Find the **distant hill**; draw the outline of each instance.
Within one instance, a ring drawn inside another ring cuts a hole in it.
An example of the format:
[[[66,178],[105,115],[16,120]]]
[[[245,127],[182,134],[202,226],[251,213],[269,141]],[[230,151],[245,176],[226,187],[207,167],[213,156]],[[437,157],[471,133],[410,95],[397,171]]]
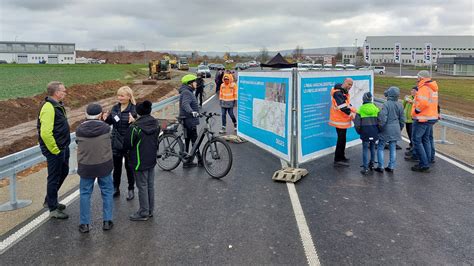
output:
[[[328,47],[324,48],[309,48],[307,49],[303,48],[303,54],[337,54],[338,49],[354,49],[354,47]],[[198,51],[200,56],[206,55],[210,57],[214,57],[217,56],[222,57],[225,52],[207,51]],[[233,55],[246,56],[244,55],[251,56],[258,56],[260,53],[260,51],[244,52],[237,52],[231,51],[230,54]],[[167,50],[163,50],[159,52],[167,53],[183,55],[190,56],[193,51],[185,51]],[[284,56],[289,55],[293,53],[294,49],[289,50],[268,51],[270,56],[274,56],[279,52]]]

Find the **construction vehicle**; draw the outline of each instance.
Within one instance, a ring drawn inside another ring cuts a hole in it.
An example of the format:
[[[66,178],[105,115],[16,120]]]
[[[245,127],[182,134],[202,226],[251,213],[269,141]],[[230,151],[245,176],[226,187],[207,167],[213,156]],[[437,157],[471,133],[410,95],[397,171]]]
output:
[[[156,80],[160,80],[171,79],[171,69],[170,65],[169,60],[164,59],[162,60],[151,60],[149,63],[149,79],[142,82],[146,85],[151,85],[156,84]]]
[[[169,63],[172,69],[176,69],[177,67],[177,62],[176,58],[175,58],[171,56],[168,55],[164,56],[164,59],[169,61]]]
[[[178,69],[181,70],[189,70],[189,66],[188,61],[186,57],[179,57],[178,64]]]

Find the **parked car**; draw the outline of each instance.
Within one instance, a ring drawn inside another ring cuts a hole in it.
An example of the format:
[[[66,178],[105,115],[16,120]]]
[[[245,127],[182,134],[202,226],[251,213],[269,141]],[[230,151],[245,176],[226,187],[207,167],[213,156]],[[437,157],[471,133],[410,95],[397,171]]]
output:
[[[259,62],[255,61],[250,61],[246,64],[250,67],[258,67],[260,65]]]
[[[244,70],[248,68],[246,64],[244,63],[237,63],[235,66],[235,70]]]
[[[327,64],[323,66],[323,70],[326,71],[332,71],[333,69],[332,65],[331,64]]]
[[[371,69],[375,72],[374,73],[382,75],[386,73],[386,71],[385,66],[370,66],[369,69]]]
[[[356,69],[355,65],[351,64],[346,64],[345,66],[345,70],[356,70]]]
[[[205,65],[199,65],[196,72],[196,76],[197,74],[198,76],[202,74],[203,73],[204,73],[206,78],[207,78],[211,77],[211,73],[209,67]]]
[[[0,60],[0,64],[7,64],[9,63],[5,60]]]
[[[225,69],[225,66],[222,64],[216,64],[215,67],[216,70],[223,69]]]
[[[340,64],[336,64],[334,67],[334,71],[335,70],[339,71],[344,70],[344,65]]]
[[[216,64],[214,63],[212,63],[208,65],[209,69],[213,70],[217,69],[215,68]]]

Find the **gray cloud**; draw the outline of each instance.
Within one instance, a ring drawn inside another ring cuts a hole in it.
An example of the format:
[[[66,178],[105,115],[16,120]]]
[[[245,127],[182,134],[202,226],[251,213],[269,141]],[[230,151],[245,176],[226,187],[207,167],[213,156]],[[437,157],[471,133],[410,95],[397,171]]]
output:
[[[112,49],[118,45],[134,50],[143,49],[143,44],[148,49],[159,50],[170,49],[174,50],[231,51],[258,51],[264,46],[271,50],[292,49],[298,44],[306,48],[334,46],[352,46],[357,37],[359,46],[367,35],[472,35],[474,31],[473,18],[473,5],[471,0],[463,0],[452,2],[437,0],[417,0],[381,1],[377,0],[355,1],[344,0],[338,1],[307,0],[287,1],[256,0],[224,1],[190,1],[179,0],[173,1],[139,0],[135,1],[115,0],[63,0],[37,1],[0,0],[0,40],[6,40],[35,41],[56,41],[77,43],[77,49]]]

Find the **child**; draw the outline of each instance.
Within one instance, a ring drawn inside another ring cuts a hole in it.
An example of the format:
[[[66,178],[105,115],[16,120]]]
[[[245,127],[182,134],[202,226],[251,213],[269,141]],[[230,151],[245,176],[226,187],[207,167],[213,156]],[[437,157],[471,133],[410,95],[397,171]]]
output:
[[[159,132],[159,127],[156,119],[150,115],[152,104],[150,101],[145,101],[136,105],[136,111],[138,115],[138,119],[130,126],[128,131],[124,140],[124,147],[130,151],[130,165],[133,169],[136,179],[136,183],[139,193],[139,210],[128,218],[133,221],[145,221],[153,217],[154,203],[154,168],[156,164],[156,156],[158,145],[157,141]]]
[[[389,163],[387,167],[385,167],[385,171],[389,172],[393,172],[396,164],[396,142],[401,140],[401,131],[403,128],[405,121],[405,117],[403,107],[398,101],[400,91],[398,87],[391,86],[384,93],[388,99],[383,105],[382,109],[379,113],[378,120],[380,130],[377,153],[378,161],[378,167],[373,170],[382,173],[384,170],[384,147],[386,142],[389,142],[390,158]]]
[[[358,110],[354,120],[355,129],[360,136],[363,146],[363,168],[360,172],[364,175],[367,175],[369,173],[369,169],[372,170],[374,166],[375,150],[375,143],[378,139],[378,116],[379,110],[377,106],[372,102],[372,95],[369,91],[363,94],[363,104]],[[370,149],[370,162],[368,156],[368,152]]]

